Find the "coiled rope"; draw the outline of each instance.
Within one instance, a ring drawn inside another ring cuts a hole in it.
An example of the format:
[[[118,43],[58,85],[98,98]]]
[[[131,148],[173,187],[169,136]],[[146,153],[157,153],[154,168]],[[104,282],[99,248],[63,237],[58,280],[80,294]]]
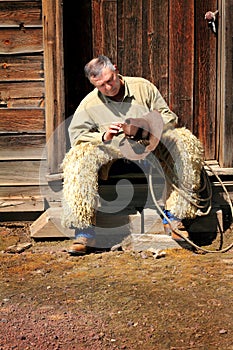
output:
[[[154,203],[160,214],[166,219],[170,226],[173,232],[174,232],[188,243],[193,247],[198,250],[200,250],[206,253],[224,253],[230,250],[233,246],[233,242],[229,245],[223,249],[213,250],[207,249],[197,245],[182,233],[182,231],[175,227],[172,222],[167,216],[161,208],[157,200],[154,192],[153,183],[153,166],[154,165],[150,164],[149,172],[148,176],[150,193],[152,197]],[[203,168],[204,180],[205,180],[203,188],[201,190],[207,189],[208,197],[203,199],[198,197],[198,202],[201,200],[208,203],[208,208],[204,213],[200,210],[207,206],[200,206],[194,201],[190,200],[190,196],[184,194],[189,190],[185,188],[180,189],[172,183],[172,185],[178,192],[194,205],[199,208],[197,215],[202,216],[208,215],[212,207],[211,205],[212,193],[212,189],[211,184],[209,178],[204,169]],[[233,217],[233,208],[230,196],[224,184],[216,172],[205,162],[205,165],[212,173],[218,180],[222,187],[226,195],[227,200],[229,204],[231,211],[232,219]],[[168,176],[169,183],[171,183],[171,181]],[[193,199],[197,199],[195,195]]]

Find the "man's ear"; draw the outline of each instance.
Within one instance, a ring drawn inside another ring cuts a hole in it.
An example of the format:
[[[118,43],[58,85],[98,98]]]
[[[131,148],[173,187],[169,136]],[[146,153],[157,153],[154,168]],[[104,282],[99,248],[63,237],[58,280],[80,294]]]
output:
[[[118,73],[119,73],[119,70],[117,65],[115,64],[114,63],[115,72]]]

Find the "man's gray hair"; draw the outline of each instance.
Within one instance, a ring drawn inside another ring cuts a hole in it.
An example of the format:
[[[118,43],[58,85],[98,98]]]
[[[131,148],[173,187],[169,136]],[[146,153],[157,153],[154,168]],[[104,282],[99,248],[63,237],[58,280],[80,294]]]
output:
[[[115,71],[115,66],[114,66],[109,58],[103,55],[101,55],[96,58],[93,59],[85,65],[84,69],[85,75],[89,80],[92,78],[98,77],[101,73],[104,67],[105,68],[109,68],[113,71]]]

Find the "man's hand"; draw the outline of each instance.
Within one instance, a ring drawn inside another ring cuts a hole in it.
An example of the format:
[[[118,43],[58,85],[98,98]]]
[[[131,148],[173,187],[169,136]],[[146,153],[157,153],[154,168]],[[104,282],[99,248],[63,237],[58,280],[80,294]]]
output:
[[[109,127],[108,129],[103,136],[103,141],[110,141],[114,138],[113,137],[118,135],[121,130],[122,126],[122,123],[117,122],[113,122]]]

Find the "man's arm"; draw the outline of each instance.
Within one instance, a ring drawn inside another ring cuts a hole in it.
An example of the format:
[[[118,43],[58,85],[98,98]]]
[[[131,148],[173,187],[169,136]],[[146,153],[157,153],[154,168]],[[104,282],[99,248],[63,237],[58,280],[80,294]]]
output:
[[[81,105],[80,107],[78,107],[73,117],[68,130],[71,144],[71,146],[73,146],[82,142],[92,142],[94,143],[102,140],[102,135],[93,121],[89,115]]]
[[[164,124],[164,129],[170,128],[174,128],[177,124],[178,123],[178,119],[177,115],[173,112],[171,110],[168,106],[166,102],[157,88],[152,84],[151,83],[153,91],[152,97],[153,95],[152,102],[152,110],[156,110],[161,114]]]

